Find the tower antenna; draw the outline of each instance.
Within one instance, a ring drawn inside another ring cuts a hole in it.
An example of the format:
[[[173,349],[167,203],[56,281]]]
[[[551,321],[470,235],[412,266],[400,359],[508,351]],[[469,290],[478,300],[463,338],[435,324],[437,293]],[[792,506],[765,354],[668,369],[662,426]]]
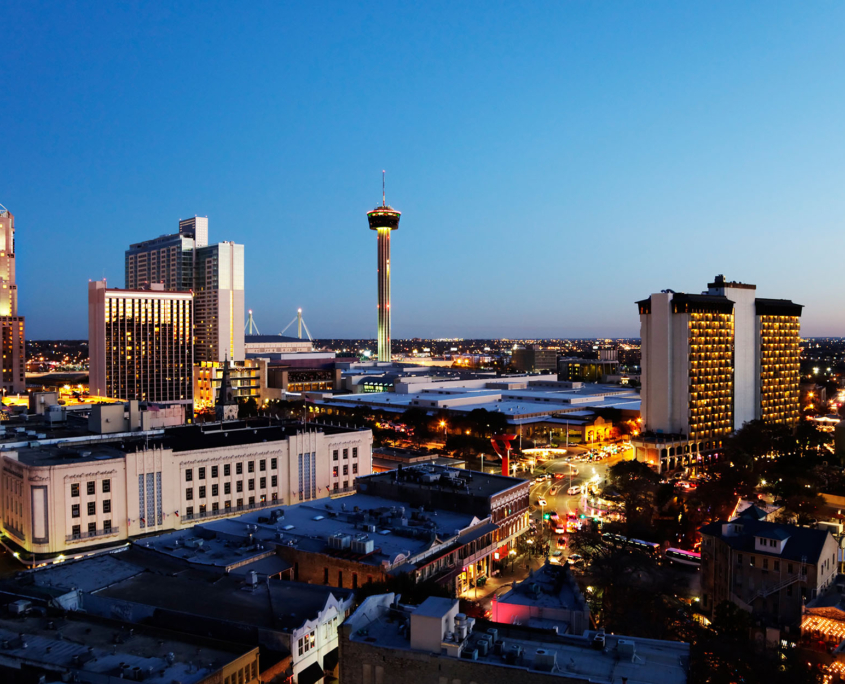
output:
[[[386,206],[385,184],[385,170],[383,170],[383,205],[381,206]]]

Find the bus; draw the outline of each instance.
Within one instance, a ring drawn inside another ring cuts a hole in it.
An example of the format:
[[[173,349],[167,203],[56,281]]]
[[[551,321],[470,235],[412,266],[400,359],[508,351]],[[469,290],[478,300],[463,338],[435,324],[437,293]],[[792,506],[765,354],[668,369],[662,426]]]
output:
[[[675,548],[668,548],[665,553],[665,557],[672,562],[683,565],[697,568],[700,567],[701,561],[701,553]]]
[[[633,538],[628,538],[621,535],[610,533],[604,533],[603,538],[611,540],[615,540],[622,543],[631,545],[655,555],[659,552],[661,544]]]

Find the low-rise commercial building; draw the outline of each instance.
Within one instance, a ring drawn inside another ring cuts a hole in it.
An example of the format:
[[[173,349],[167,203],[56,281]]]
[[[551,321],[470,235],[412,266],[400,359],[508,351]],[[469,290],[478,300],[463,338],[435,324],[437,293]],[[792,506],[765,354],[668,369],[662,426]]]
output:
[[[35,684],[39,682],[79,682],[85,684],[109,684],[128,680],[157,684],[257,684],[260,680],[259,649],[242,646],[236,642],[221,641],[193,636],[179,636],[170,631],[137,625],[131,630],[74,612],[46,619],[39,613],[27,611],[33,602],[20,600],[6,604],[0,616],[0,681],[21,684]]]
[[[536,345],[530,345],[525,347],[517,347],[512,352],[511,364],[517,371],[526,372],[537,372],[542,371],[557,370],[557,360],[558,354],[556,350],[550,349],[543,349]]]
[[[559,634],[581,635],[591,626],[589,608],[567,564],[555,565],[548,562],[542,567],[530,573],[525,580],[513,584],[511,591],[494,598],[491,608],[491,621],[552,630]]]
[[[470,684],[475,681],[490,684],[548,684],[556,681],[572,684],[585,684],[589,682],[669,684],[683,684],[688,681],[689,645],[685,643],[652,640],[588,631],[579,636],[556,634],[552,631],[475,620],[460,613],[458,601],[431,597],[418,606],[402,605],[393,593],[368,597],[340,629],[340,675],[344,684],[372,684],[392,682],[431,682],[437,684]]]
[[[141,535],[192,526],[200,521],[237,515],[245,511],[318,499],[353,490],[354,477],[372,471],[372,433],[368,430],[325,425],[316,426],[255,420],[192,425],[142,433],[119,433],[109,436],[96,435],[66,440],[45,439],[19,444],[0,455],[0,507],[3,531],[22,553],[34,555],[71,554],[89,546],[113,544]]]
[[[223,642],[236,642],[261,647],[265,672],[275,660],[273,671],[284,681],[309,684],[322,679],[326,670],[335,671],[338,658],[337,628],[352,611],[355,597],[350,590],[275,579],[261,570],[277,558],[271,549],[264,560],[247,559],[246,566],[231,567],[257,549],[229,544],[229,548],[183,531],[164,535],[148,548],[146,540],[124,551],[46,567],[4,584],[3,591],[31,597],[79,594],[75,610],[106,618],[118,617],[124,622],[164,628],[183,634],[212,637]],[[214,555],[226,564],[193,563],[173,552],[180,549],[197,556]]]
[[[837,573],[838,544],[828,531],[762,520],[758,510],[749,507],[733,520],[713,522],[701,528],[701,580],[702,586],[701,609],[710,615],[723,600],[734,603],[772,626],[796,626],[800,624],[803,605],[826,591],[832,585]]]

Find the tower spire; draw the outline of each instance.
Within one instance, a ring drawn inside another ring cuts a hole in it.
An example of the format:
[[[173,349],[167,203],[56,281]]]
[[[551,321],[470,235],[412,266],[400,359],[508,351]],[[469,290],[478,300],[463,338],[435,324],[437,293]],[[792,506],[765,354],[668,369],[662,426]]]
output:
[[[385,183],[385,175],[386,173],[384,169],[383,172],[383,202],[382,206],[387,206],[386,204]]]

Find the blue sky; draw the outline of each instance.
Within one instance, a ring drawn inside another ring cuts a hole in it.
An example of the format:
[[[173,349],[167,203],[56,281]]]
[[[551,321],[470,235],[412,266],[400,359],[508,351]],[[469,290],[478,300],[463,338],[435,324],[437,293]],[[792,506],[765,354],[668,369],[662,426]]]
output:
[[[312,334],[322,338],[376,335],[376,245],[364,213],[380,202],[381,169],[387,169],[387,200],[404,213],[392,243],[394,337],[619,336],[639,334],[634,300],[665,288],[698,293],[718,273],[757,285],[761,296],[790,298],[805,305],[804,335],[845,335],[840,265],[845,249],[845,40],[845,5],[838,3],[444,2],[59,3],[3,2],[0,60],[0,201],[16,215],[20,305],[30,338],[87,337],[86,281],[106,276],[111,284],[123,286],[123,252],[129,243],[175,231],[179,217],[208,215],[212,239],[246,244],[246,299],[263,333],[278,332],[301,306]]]

